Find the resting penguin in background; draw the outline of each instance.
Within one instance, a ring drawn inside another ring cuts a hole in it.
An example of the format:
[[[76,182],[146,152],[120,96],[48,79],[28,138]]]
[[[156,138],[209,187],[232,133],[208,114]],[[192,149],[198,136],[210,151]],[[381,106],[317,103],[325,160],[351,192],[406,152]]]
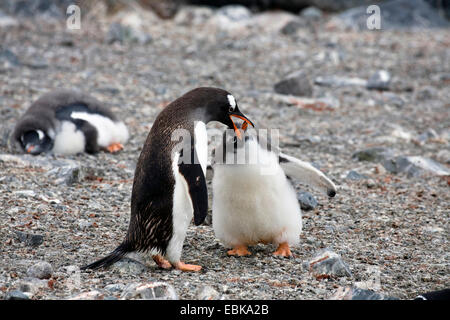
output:
[[[102,103],[94,98],[79,91],[63,89],[45,94],[35,101],[17,123],[13,133],[12,138],[21,148],[25,152],[35,155],[45,152],[51,152],[57,154],[74,154],[82,152],[95,153],[102,149],[111,152],[116,152],[122,149],[129,136],[128,131],[124,123],[118,120],[114,114]]]
[[[321,172],[308,163],[282,153],[261,137],[257,136],[255,130],[248,130],[244,135],[242,143],[230,134],[225,134],[221,143],[213,152],[213,171],[212,188],[213,192],[212,215],[213,228],[216,236],[227,247],[231,247],[227,254],[241,256],[250,255],[247,246],[259,243],[273,243],[279,247],[273,254],[286,257],[291,257],[290,247],[298,244],[302,226],[301,210],[295,191],[287,177],[294,177],[306,184],[321,190],[330,197],[334,197],[336,193],[336,188],[333,182]],[[235,164],[224,161],[227,157],[232,160],[236,154]]]
[[[184,271],[199,271],[202,266],[186,264],[180,261],[183,244],[188,227],[193,217],[196,225],[202,224],[207,214],[208,201],[205,177],[207,158],[207,139],[206,124],[211,121],[217,121],[237,130],[232,117],[239,118],[254,126],[240,111],[233,96],[225,90],[215,88],[203,87],[188,92],[165,107],[155,120],[142,150],[136,166],[131,199],[131,215],[128,231],[124,240],[111,254],[81,269],[95,269],[113,264],[127,254],[134,251],[148,253],[161,268],[174,268]],[[176,134],[184,132],[187,136],[182,139]]]

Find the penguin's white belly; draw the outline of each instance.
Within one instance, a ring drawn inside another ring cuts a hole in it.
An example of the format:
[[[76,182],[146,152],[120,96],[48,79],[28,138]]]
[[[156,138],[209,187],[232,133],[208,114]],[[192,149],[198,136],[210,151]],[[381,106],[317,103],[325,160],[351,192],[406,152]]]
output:
[[[166,252],[167,259],[171,262],[176,262],[180,261],[183,244],[186,234],[187,229],[193,217],[193,206],[188,189],[188,185],[184,177],[179,173],[178,166],[179,153],[177,153],[174,158],[172,165],[172,168],[175,179],[174,192],[173,196],[172,219],[173,235],[169,242]]]
[[[213,226],[215,234],[226,246],[247,245],[255,244],[259,242],[278,244],[284,242],[294,245],[298,244],[302,226],[301,212],[295,192],[278,163],[274,162],[276,170],[270,174],[261,174],[261,165],[215,165],[214,170],[214,175],[212,183],[213,189],[213,205],[212,209],[213,219]],[[275,161],[275,156],[271,154],[271,161]]]
[[[71,118],[76,119],[81,119],[86,121],[96,128],[98,135],[97,142],[100,147],[106,147],[114,143],[125,143],[128,139],[129,136],[127,128],[123,122],[115,122],[108,118],[98,114],[94,114],[82,112],[74,112],[71,114]]]
[[[76,128],[75,124],[69,121],[62,121],[60,127],[55,134],[54,139],[54,143],[52,151],[53,153],[66,155],[70,154],[74,154],[84,152],[85,148],[85,137],[83,133]]]
[[[179,167],[178,165],[180,154],[176,152],[172,164],[172,170],[175,180],[173,199],[172,219],[173,227],[173,235],[169,242],[166,252],[166,256],[169,261],[173,263],[180,261],[183,245],[188,227],[193,217],[194,210],[191,197],[189,193],[188,183],[179,171]],[[200,164],[204,173],[206,172],[207,150],[207,136],[206,127],[204,123],[200,121],[196,123],[194,130],[195,140],[195,148],[198,158]]]

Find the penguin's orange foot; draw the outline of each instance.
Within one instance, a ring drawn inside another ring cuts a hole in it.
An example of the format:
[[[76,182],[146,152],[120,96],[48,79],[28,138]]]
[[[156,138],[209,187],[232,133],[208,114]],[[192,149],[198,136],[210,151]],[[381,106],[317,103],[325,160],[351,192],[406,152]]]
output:
[[[228,255],[239,256],[250,256],[252,252],[248,251],[247,246],[243,245],[239,245],[237,246],[236,246],[232,249],[228,251],[227,252]]]
[[[175,262],[174,267],[177,269],[182,271],[193,272],[197,272],[201,270],[202,268],[202,267],[198,265],[186,264],[180,261],[176,263]]]
[[[168,269],[172,268],[172,266],[170,262],[162,257],[161,255],[156,255],[152,256],[152,257],[155,262],[156,262],[159,267],[164,269]]]
[[[114,143],[110,144],[107,148],[106,146],[106,150],[110,152],[110,153],[114,153],[119,151],[123,149],[123,145],[120,143]]]
[[[285,257],[292,257],[292,254],[290,250],[289,245],[287,242],[282,242],[284,243],[280,243],[276,251],[272,253],[275,255]]]

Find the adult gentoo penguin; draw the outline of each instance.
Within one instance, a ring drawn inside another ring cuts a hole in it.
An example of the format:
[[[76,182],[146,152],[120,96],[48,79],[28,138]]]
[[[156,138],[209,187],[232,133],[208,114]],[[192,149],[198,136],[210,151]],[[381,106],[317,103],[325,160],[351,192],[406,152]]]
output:
[[[77,90],[59,89],[43,95],[33,103],[17,123],[13,133],[12,138],[23,151],[35,155],[45,152],[51,152],[57,154],[73,154],[82,152],[95,153],[102,149],[111,152],[116,152],[123,148],[122,144],[126,142],[129,136],[128,131],[124,123],[118,120],[114,114],[101,102],[94,98]]]
[[[108,266],[119,260],[126,254],[133,251],[149,253],[161,268],[174,268],[185,271],[199,271],[201,266],[186,264],[180,261],[183,244],[188,226],[193,217],[196,225],[202,223],[207,214],[208,203],[205,176],[207,157],[207,141],[206,124],[211,121],[218,121],[237,130],[231,117],[237,117],[254,126],[239,110],[234,97],[228,92],[219,88],[201,87],[188,92],[168,105],[156,118],[141,152],[135,171],[131,203],[131,214],[128,231],[123,242],[108,256],[81,269],[94,269]],[[181,130],[190,134],[182,150],[178,149],[179,139],[173,139],[175,133]],[[186,162],[186,153],[192,154]]]
[[[293,177],[324,192],[330,197],[334,197],[336,193],[336,188],[333,182],[321,172],[308,163],[282,153],[262,136],[256,134],[255,130],[248,130],[244,135],[242,143],[231,135],[224,135],[222,142],[214,151],[213,164],[214,175],[212,182],[213,197],[212,212],[213,229],[217,238],[227,247],[233,248],[226,253],[230,255],[246,256],[251,254],[248,249],[249,245],[274,243],[278,247],[273,254],[286,257],[291,256],[290,246],[297,246],[302,228],[301,210],[294,189],[287,177]],[[231,163],[223,160],[235,159]]]

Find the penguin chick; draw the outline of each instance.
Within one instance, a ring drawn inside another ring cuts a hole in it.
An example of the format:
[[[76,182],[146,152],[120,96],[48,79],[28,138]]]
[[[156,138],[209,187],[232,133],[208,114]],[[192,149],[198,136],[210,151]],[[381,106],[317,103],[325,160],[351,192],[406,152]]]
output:
[[[222,143],[213,151],[213,169],[214,173],[212,181],[213,198],[212,207],[212,218],[215,235],[226,247],[233,248],[226,253],[230,255],[246,256],[251,254],[247,247],[259,243],[272,243],[278,246],[274,254],[285,257],[293,256],[289,248],[298,244],[302,226],[301,210],[295,191],[287,177],[294,177],[307,184],[325,192],[329,197],[334,197],[336,193],[336,188],[333,182],[321,172],[306,162],[284,154],[274,147],[267,140],[257,136],[255,130],[247,130],[242,142],[228,134],[224,136]],[[218,149],[223,154],[223,158],[217,154]]]
[[[206,124],[211,121],[218,121],[232,128],[236,127],[231,117],[237,117],[253,125],[239,110],[234,97],[227,91],[216,88],[202,87],[190,91],[171,103],[162,110],[155,120],[142,150],[136,166],[131,199],[131,215],[128,231],[123,242],[109,255],[81,269],[95,269],[109,266],[119,260],[128,253],[134,251],[148,253],[161,268],[174,268],[184,271],[199,271],[201,266],[186,264],[180,261],[182,249],[188,226],[193,218],[196,225],[201,224],[206,217],[208,206],[207,190],[205,176],[207,157],[207,139]],[[177,136],[182,132],[187,136]]]
[[[82,152],[95,153],[102,149],[111,152],[116,152],[122,149],[129,136],[128,131],[124,123],[118,120],[114,114],[102,103],[96,99],[79,91],[60,89],[43,95],[33,103],[17,123],[12,136],[13,141],[25,152],[33,155],[37,155],[44,152],[49,152],[57,154],[74,154]]]

